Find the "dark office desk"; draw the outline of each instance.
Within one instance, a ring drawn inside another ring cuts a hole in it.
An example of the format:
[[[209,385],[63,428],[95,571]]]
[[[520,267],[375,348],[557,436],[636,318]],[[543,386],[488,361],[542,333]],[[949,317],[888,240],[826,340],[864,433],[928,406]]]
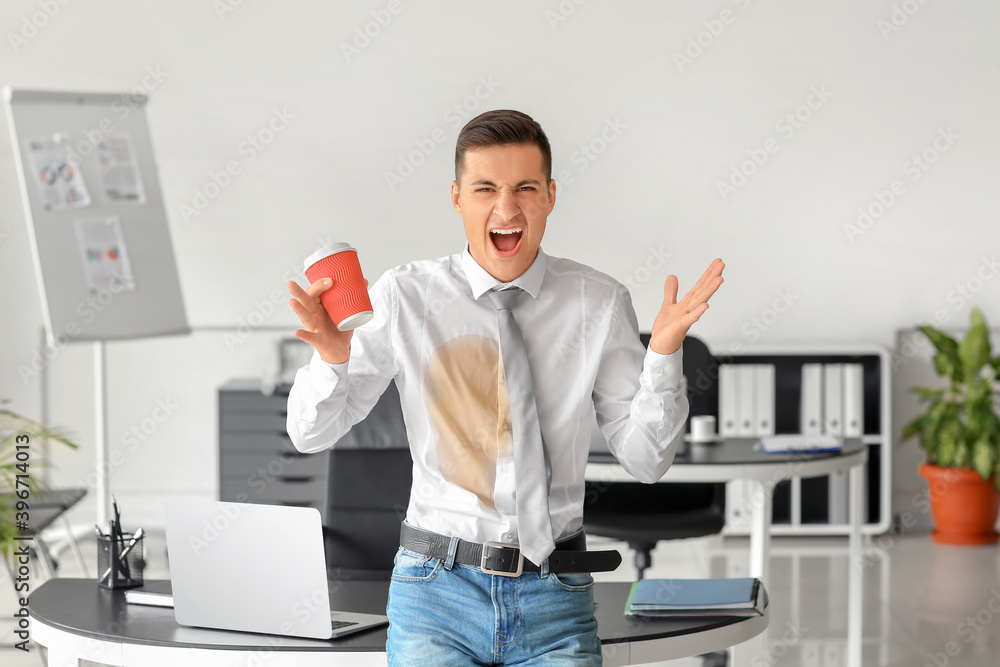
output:
[[[842,450],[827,452],[765,453],[756,443],[757,438],[731,437],[708,444],[689,443],[684,452],[677,455],[672,465],[659,482],[725,482],[740,479],[752,481],[755,490],[745,509],[751,518],[749,574],[769,584],[770,539],[772,518],[772,496],[777,485],[784,480],[826,475],[839,470],[849,470],[849,523],[846,527],[849,545],[848,667],[861,667],[862,647],[862,611],[863,568],[855,566],[861,559],[861,536],[864,480],[863,475],[868,449],[860,438],[844,438]],[[636,482],[610,453],[591,453],[586,470],[586,479],[591,482]]]
[[[105,665],[138,665],[149,667],[160,665],[245,665],[249,655],[258,655],[268,667],[283,665],[385,665],[386,629],[380,628],[334,640],[305,639],[178,626],[171,609],[126,604],[123,591],[110,591],[99,587],[92,579],[67,579],[50,580],[31,595],[30,604],[32,639],[49,649],[49,667],[77,667],[79,657]],[[630,584],[599,582],[595,586],[596,612],[606,665],[622,665],[686,657],[734,646],[762,633],[767,628],[768,616],[749,618],[726,617],[661,620],[626,617],[623,612]],[[384,614],[389,582],[331,582],[331,605],[341,609]]]

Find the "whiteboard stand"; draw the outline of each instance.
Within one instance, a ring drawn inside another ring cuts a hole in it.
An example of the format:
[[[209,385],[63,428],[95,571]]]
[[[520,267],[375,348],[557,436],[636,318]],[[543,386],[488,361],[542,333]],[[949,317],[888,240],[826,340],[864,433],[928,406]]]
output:
[[[97,525],[103,530],[111,518],[110,490],[108,477],[110,473],[109,456],[109,450],[107,438],[107,394],[105,341],[94,341],[95,445],[96,487],[95,493],[97,504]]]
[[[52,345],[61,339],[94,343],[95,489],[98,526],[106,526],[111,516],[106,341],[191,333],[187,321],[145,107],[149,97],[139,92],[115,93],[29,90],[5,87],[3,91],[18,179],[38,283],[45,328]],[[80,312],[90,297],[108,292],[114,297],[93,317]],[[113,282],[97,270],[114,263]],[[41,388],[43,406],[47,407],[48,387],[44,381]],[[109,238],[100,226],[114,231]]]

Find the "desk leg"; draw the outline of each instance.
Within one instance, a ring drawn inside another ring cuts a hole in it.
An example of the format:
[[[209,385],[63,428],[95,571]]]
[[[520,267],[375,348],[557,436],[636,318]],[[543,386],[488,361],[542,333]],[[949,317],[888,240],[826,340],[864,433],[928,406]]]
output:
[[[855,465],[850,470],[850,523],[848,568],[849,566],[848,638],[848,667],[862,667],[863,599],[863,572],[861,534],[863,503],[863,465]]]
[[[760,578],[765,587],[769,582],[769,560],[770,532],[772,520],[772,498],[766,486],[763,482],[756,480],[752,482],[753,488],[751,507],[750,560],[749,576]]]

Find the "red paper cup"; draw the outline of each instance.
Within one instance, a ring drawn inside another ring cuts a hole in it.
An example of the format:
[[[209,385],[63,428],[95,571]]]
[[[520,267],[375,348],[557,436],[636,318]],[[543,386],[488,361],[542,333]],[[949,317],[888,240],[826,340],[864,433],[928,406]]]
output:
[[[333,280],[333,286],[321,294],[321,301],[324,307],[339,330],[346,331],[354,329],[370,321],[373,316],[373,311],[358,258],[356,249],[345,243],[335,243],[324,247],[314,253],[305,260],[304,272],[311,284],[328,277]]]

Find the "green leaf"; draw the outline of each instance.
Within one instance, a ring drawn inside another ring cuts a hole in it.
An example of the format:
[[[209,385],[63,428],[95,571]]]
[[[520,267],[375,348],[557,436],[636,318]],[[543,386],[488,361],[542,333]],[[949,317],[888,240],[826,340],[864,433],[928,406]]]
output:
[[[942,425],[936,435],[937,443],[937,464],[945,467],[962,465],[960,462],[963,457],[964,452],[959,451],[960,435],[961,426],[958,422],[952,421],[948,421]]]
[[[933,388],[917,386],[912,389],[921,399],[931,399],[931,400],[943,398],[946,390],[942,388]]]
[[[918,328],[930,341],[939,353],[934,359],[935,367],[942,376],[948,377],[958,380],[962,380],[961,375],[955,374],[960,365],[958,354],[958,345],[957,341],[940,331],[927,325],[923,325]]]
[[[953,357],[945,353],[937,353],[933,359],[934,366],[937,373],[943,377],[953,381],[960,382],[964,380],[958,368],[957,357]]]
[[[902,435],[903,440],[908,439],[923,432],[930,420],[930,415],[926,413],[916,418],[905,426]]]
[[[972,466],[984,481],[988,481],[993,471],[995,464],[996,449],[987,437],[982,437],[974,443],[972,450]]]
[[[990,347],[988,329],[981,311],[977,308],[973,308],[971,312],[972,326],[958,349],[958,357],[963,369],[966,381],[970,381],[990,360]]]

